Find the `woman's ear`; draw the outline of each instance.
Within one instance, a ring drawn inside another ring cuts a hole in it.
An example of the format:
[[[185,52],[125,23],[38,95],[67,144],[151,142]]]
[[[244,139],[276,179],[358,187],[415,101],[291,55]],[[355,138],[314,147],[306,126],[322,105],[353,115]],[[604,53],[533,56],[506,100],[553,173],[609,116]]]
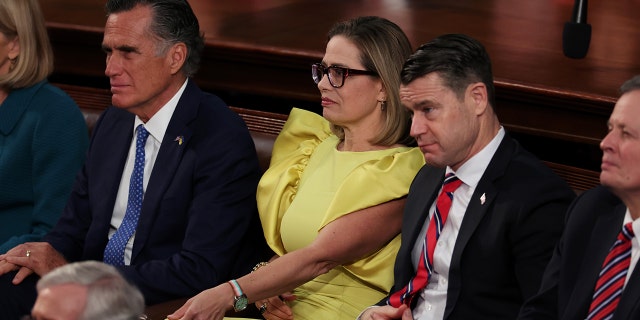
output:
[[[8,42],[8,52],[7,52],[9,60],[13,60],[15,59],[19,56],[20,52],[20,47],[19,36],[15,36],[13,39]]]

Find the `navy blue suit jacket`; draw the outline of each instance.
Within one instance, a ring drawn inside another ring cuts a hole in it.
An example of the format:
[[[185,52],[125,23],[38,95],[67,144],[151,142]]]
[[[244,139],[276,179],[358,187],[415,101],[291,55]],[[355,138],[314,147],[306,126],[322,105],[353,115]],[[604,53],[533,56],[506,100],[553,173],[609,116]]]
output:
[[[626,206],[606,188],[600,186],[583,193],[572,205],[568,212],[567,222],[565,231],[545,274],[540,292],[524,306],[519,319],[585,319],[588,313],[592,297],[601,267],[622,226],[626,210]],[[640,271],[637,265],[624,289],[613,319],[640,319]]]
[[[546,265],[561,234],[566,209],[575,195],[564,181],[507,135],[505,135],[478,184],[467,207],[454,248],[449,273],[449,279],[444,319],[514,319],[525,300],[537,292]],[[402,230],[402,244],[395,262],[395,284],[390,292],[394,292],[404,287],[415,274],[415,268],[412,262],[411,253],[422,226],[427,222],[429,208],[436,198],[445,173],[444,169],[427,166],[420,170],[413,182],[405,206]]]
[[[251,137],[243,121],[216,96],[203,92],[190,80],[171,118],[146,189],[133,247],[131,265],[119,268],[126,278],[140,288],[148,305],[182,297],[188,297],[235,277],[249,272],[254,265],[263,258],[262,253],[267,252],[256,209],[255,194],[260,173],[256,152]],[[65,211],[54,229],[44,238],[69,261],[90,260],[102,260],[117,192],[132,138],[134,114],[110,106],[103,114],[95,127],[84,167],[78,175]]]

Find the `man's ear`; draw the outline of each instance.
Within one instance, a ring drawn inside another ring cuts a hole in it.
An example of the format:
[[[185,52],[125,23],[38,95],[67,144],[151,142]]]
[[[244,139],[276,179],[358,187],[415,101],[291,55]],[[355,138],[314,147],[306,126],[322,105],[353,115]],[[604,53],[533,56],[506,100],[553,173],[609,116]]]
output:
[[[483,114],[486,110],[488,105],[488,100],[487,89],[484,83],[479,82],[468,85],[470,86],[467,89],[467,93],[469,97],[473,102],[475,113],[477,115]]]
[[[188,53],[188,50],[185,44],[180,42],[173,45],[169,50],[168,56],[170,69],[171,74],[175,74],[179,72],[186,61]]]

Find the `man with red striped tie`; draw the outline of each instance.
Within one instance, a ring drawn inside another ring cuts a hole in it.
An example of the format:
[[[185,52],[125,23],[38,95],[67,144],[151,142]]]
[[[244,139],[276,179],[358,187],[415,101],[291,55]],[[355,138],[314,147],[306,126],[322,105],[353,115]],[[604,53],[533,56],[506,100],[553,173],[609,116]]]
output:
[[[572,205],[567,214],[567,222],[564,234],[545,273],[540,292],[524,306],[519,319],[640,319],[640,272],[632,272],[637,264],[640,251],[637,235],[640,230],[640,184],[640,97],[640,76],[636,76],[623,84],[620,89],[621,94],[608,121],[609,132],[600,144],[603,154],[600,178],[601,185],[582,194]]]
[[[412,114],[411,133],[425,157],[426,164],[415,177],[408,195],[403,218],[401,247],[395,262],[394,285],[389,296],[361,314],[359,319],[417,319],[421,320],[442,319],[479,320],[516,319],[523,302],[538,291],[544,270],[563,229],[565,212],[575,195],[567,184],[534,156],[522,148],[502,127],[494,111],[495,97],[490,59],[484,47],[474,39],[459,33],[441,36],[423,45],[405,62],[401,77],[400,99]]]

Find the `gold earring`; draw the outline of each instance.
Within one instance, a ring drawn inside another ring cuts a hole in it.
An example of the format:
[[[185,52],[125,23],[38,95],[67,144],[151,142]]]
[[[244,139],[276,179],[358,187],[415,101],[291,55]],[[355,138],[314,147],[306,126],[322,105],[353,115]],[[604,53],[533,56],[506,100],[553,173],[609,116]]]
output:
[[[17,61],[17,57],[16,57],[12,59],[9,59],[10,63],[9,71],[12,71],[15,67]]]

